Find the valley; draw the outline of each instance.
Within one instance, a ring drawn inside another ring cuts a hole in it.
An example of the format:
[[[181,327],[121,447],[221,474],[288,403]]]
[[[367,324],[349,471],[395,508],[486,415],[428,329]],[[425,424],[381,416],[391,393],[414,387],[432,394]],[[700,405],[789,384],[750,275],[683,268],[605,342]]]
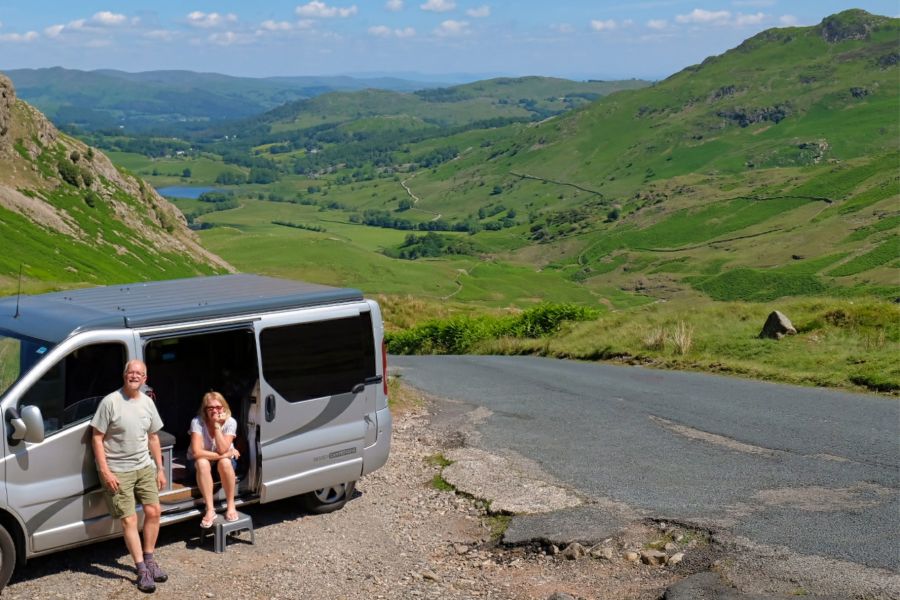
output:
[[[46,227],[32,230],[19,212],[3,219],[20,254],[0,262],[0,290],[14,294],[21,264],[25,291],[145,278],[229,269],[359,288],[383,298],[390,328],[406,330],[429,320],[513,313],[549,303],[571,303],[598,311],[598,320],[564,327],[550,340],[483,339],[469,350],[617,360],[894,393],[900,390],[900,370],[891,358],[900,343],[896,298],[900,292],[900,151],[898,69],[900,20],[849,9],[814,26],[767,29],[730,50],[654,83],[638,80],[577,82],[543,77],[501,78],[451,86],[390,82],[377,89],[351,89],[355,82],[266,82],[198,80],[210,93],[256,95],[258,103],[229,111],[212,102],[192,115],[161,112],[114,126],[139,93],[165,99],[184,74],[129,75],[120,102],[78,120],[73,104],[56,115],[68,155],[94,148],[106,154],[126,177],[136,176],[152,187],[214,188],[198,198],[171,198],[202,248],[224,260],[216,267],[140,268],[129,260],[62,250],[63,241],[48,242]],[[36,195],[81,223],[107,223],[87,202],[94,184],[62,182],[44,194],[37,181],[56,180],[59,156],[26,150],[28,135],[19,130],[10,143],[21,159],[36,161],[30,181],[9,180],[9,188]],[[791,312],[800,334],[777,347],[755,337],[767,313],[776,307]],[[22,73],[28,91],[48,107],[60,105],[72,88],[37,82],[37,73]],[[90,88],[98,91],[128,74],[94,73]],[[686,351],[673,342],[677,326],[696,332]]]

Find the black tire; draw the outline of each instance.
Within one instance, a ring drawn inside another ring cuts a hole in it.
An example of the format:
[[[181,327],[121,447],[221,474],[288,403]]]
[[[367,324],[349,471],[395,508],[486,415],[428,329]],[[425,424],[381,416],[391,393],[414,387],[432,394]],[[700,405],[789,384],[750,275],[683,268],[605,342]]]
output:
[[[0,524],[0,591],[4,588],[9,581],[16,567],[18,558],[14,541],[12,537],[5,527]]]
[[[326,514],[341,509],[352,496],[355,489],[355,481],[353,481],[313,491],[302,495],[300,499],[302,506],[306,512],[313,514]]]

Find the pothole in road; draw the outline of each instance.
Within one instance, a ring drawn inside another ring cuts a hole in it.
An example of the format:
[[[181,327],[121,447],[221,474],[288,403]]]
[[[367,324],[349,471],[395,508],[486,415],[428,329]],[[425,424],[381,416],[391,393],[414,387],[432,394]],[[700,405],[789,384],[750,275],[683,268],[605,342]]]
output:
[[[856,510],[872,507],[880,504],[892,498],[896,491],[871,483],[861,482],[853,486],[845,488],[827,488],[819,486],[768,489],[756,492],[753,497],[764,504],[770,506],[785,506],[811,512],[822,512]]]

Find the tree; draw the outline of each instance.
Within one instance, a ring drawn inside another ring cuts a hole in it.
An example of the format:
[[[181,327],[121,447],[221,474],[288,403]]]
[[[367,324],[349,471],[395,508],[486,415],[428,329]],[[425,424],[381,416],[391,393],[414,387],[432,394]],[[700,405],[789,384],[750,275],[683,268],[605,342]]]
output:
[[[190,168],[185,168],[182,173],[182,178],[191,178],[192,176],[192,172]]]

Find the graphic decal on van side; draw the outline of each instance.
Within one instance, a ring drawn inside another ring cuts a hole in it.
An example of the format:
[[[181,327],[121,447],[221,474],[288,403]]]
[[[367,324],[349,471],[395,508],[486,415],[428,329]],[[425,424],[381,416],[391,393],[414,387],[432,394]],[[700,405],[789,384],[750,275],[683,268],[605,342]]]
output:
[[[356,394],[350,393],[346,393],[331,397],[321,413],[304,426],[283,436],[269,440],[262,444],[264,446],[270,444],[279,442],[297,435],[312,431],[332,421],[338,417],[348,409],[356,398]]]

